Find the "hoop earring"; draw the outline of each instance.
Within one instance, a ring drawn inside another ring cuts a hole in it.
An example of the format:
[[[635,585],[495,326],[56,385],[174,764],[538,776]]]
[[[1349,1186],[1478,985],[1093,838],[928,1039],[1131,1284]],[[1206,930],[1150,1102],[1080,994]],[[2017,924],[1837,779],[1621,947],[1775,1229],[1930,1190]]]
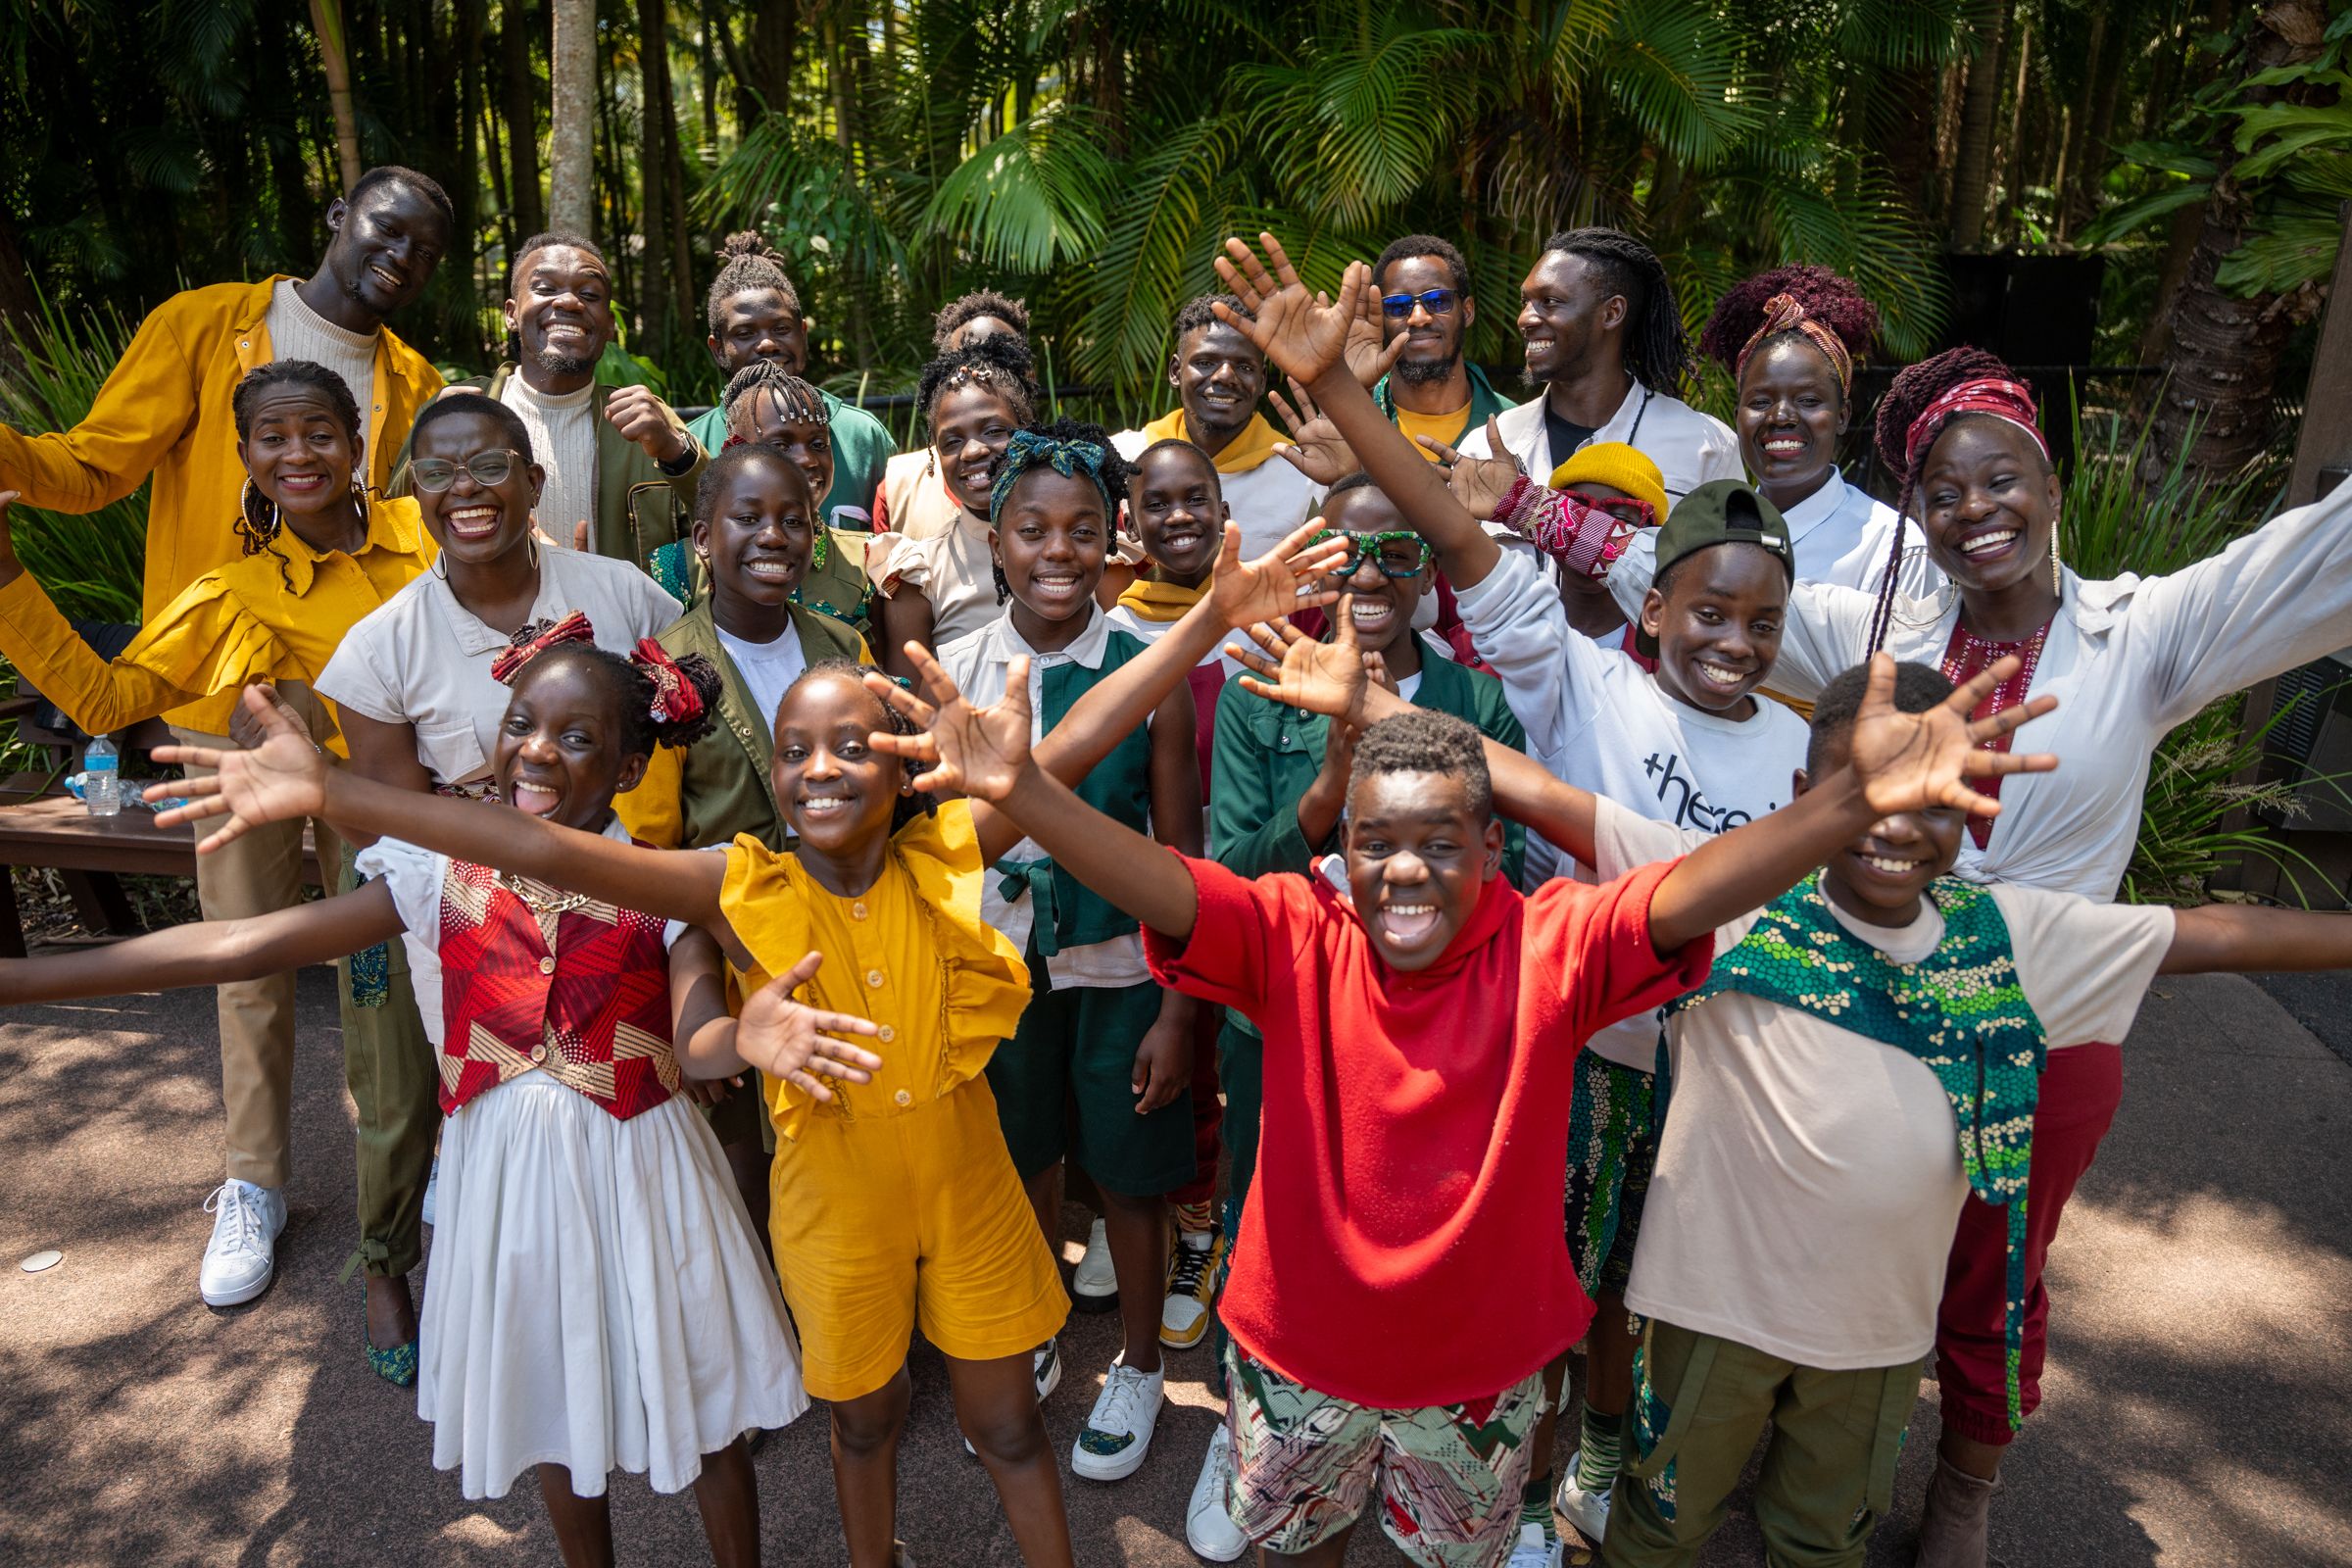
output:
[[[368,514],[369,492],[368,487],[355,476],[350,487],[351,496],[356,514],[364,523]]]
[[[275,502],[263,497],[249,474],[240,494],[240,511],[255,532],[261,544],[275,538],[282,528],[282,511]],[[266,516],[256,514],[255,504],[258,498],[267,509]]]
[[[543,558],[535,526],[532,531],[526,534],[526,546],[529,565],[535,571],[539,569]]]
[[[2052,589],[2055,596],[2063,598],[2063,582],[2057,535],[2057,529],[2054,523],[2050,540],[2049,557],[2050,561]]]

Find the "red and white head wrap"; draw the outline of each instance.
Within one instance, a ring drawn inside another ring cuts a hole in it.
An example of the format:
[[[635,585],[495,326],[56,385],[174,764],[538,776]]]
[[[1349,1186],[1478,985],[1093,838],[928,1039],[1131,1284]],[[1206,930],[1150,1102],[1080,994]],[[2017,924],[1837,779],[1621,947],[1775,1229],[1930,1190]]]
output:
[[[668,652],[652,638],[642,638],[637,644],[629,660],[652,683],[656,695],[648,715],[657,723],[684,724],[699,719],[705,710],[704,701],[693,683]]]
[[[502,684],[512,685],[514,679],[531,661],[551,648],[569,643],[594,643],[594,632],[588,617],[575,610],[559,620],[541,625],[526,641],[513,645],[498,655],[491,667],[491,676]]]
[[[1734,368],[1735,377],[1740,373],[1758,348],[1770,337],[1791,331],[1801,333],[1825,354],[1835,369],[1842,391],[1850,392],[1853,367],[1852,355],[1840,336],[1825,322],[1812,317],[1804,304],[1788,292],[1774,295],[1764,306],[1762,322],[1737,354]]]
[[[1932,401],[1913,421],[1905,436],[1905,470],[1915,477],[1926,453],[1952,418],[1965,414],[1982,414],[2003,420],[2025,431],[2047,460],[2048,446],[2037,426],[2037,410],[2030,389],[2019,381],[2004,377],[1984,377],[1959,382]]]

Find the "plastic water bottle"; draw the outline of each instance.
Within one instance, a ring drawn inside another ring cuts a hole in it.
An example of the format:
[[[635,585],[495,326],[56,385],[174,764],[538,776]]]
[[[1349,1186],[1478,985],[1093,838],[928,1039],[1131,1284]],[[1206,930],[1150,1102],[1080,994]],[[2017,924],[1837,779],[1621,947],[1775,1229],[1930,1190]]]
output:
[[[89,814],[94,817],[111,817],[120,813],[120,751],[110,737],[102,736],[93,740],[84,753],[84,800]]]

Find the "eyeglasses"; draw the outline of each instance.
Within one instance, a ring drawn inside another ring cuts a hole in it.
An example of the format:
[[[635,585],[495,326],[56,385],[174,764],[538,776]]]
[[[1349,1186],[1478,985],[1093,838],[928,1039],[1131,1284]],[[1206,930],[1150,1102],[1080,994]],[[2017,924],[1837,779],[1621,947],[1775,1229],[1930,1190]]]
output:
[[[1433,318],[1447,315],[1455,309],[1459,299],[1457,292],[1446,287],[1426,291],[1417,295],[1402,293],[1387,295],[1381,299],[1385,315],[1390,318],[1404,319],[1410,316],[1417,304]]]
[[[1324,528],[1309,541],[1310,547],[1341,538],[1348,544],[1348,553],[1332,568],[1340,579],[1355,575],[1368,554],[1378,571],[1389,579],[1410,578],[1430,564],[1435,552],[1426,539],[1411,530],[1395,530],[1370,533],[1356,533]]]
[[[508,448],[478,452],[461,464],[444,459],[426,458],[413,460],[410,466],[411,484],[418,491],[436,494],[447,491],[454,483],[461,466],[482,487],[494,487],[506,481],[522,459],[520,454]]]
[[[1564,490],[1561,494],[1589,510],[1598,511],[1621,522],[1643,528],[1655,526],[1657,522],[1655,510],[1649,502],[1628,497],[1597,497],[1574,490]]]

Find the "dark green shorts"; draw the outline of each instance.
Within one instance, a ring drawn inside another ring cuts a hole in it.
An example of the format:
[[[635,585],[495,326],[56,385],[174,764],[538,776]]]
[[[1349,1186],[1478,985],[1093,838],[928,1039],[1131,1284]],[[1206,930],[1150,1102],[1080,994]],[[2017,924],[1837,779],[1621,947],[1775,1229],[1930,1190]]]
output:
[[[1132,1081],[1135,1052],[1158,1014],[1163,992],[1148,981],[1117,988],[1075,987],[1035,993],[1014,1035],[999,1047],[986,1069],[1008,1149],[1024,1182],[1068,1156],[1110,1193],[1135,1197],[1162,1196],[1192,1181],[1197,1173],[1189,1090],[1149,1115],[1137,1115]]]

